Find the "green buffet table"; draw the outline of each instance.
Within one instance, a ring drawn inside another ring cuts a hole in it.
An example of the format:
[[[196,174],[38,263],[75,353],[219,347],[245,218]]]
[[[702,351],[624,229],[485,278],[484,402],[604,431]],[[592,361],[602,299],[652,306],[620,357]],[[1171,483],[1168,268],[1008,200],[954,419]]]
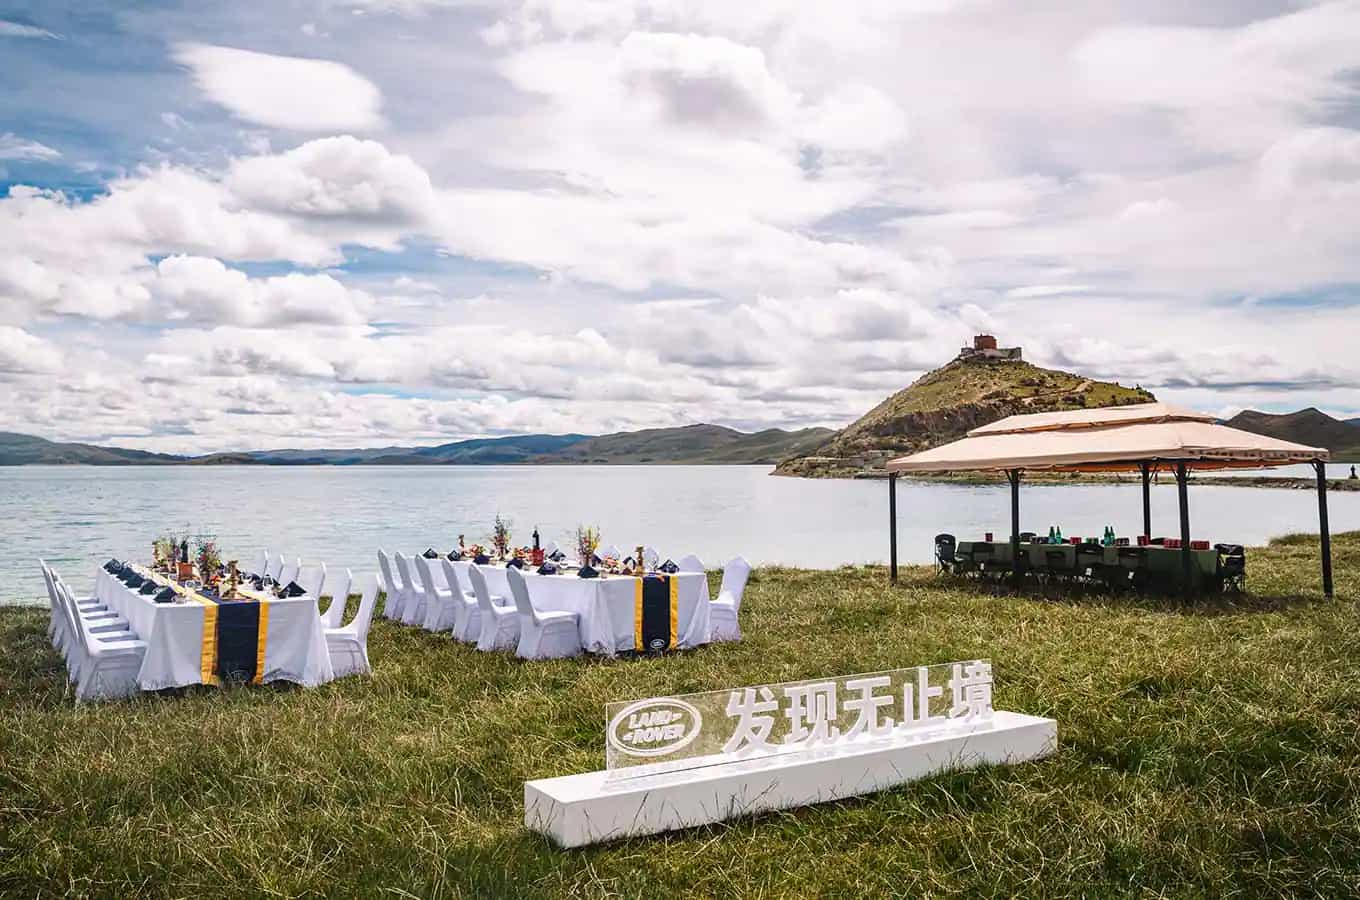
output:
[[[1030,572],[1076,576],[1100,576],[1113,580],[1143,581],[1176,585],[1182,578],[1182,551],[1178,548],[1167,548],[1160,545],[1130,546],[1126,547],[1022,542],[1019,546],[1023,569]],[[958,541],[956,552],[958,570],[966,572],[1009,572],[1012,568],[1012,550],[1010,542]],[[1218,550],[1191,550],[1193,587],[1216,586],[1220,579],[1218,569]]]

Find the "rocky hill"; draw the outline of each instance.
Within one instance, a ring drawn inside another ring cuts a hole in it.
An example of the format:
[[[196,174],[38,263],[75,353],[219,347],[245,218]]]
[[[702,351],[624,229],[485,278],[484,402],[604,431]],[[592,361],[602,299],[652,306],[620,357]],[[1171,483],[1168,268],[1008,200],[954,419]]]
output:
[[[916,382],[888,398],[814,451],[778,465],[776,474],[810,477],[850,477],[880,473],[887,459],[934,447],[962,437],[967,431],[1009,415],[1150,402],[1155,396],[1141,388],[1130,388],[1056,370],[1043,369],[1024,361],[980,358],[960,358],[919,378]]]
[[[1273,414],[1250,410],[1244,411],[1225,422],[1231,427],[1315,447],[1323,447],[1331,451],[1335,460],[1360,461],[1360,429],[1349,422],[1336,419],[1312,407],[1287,414]]]

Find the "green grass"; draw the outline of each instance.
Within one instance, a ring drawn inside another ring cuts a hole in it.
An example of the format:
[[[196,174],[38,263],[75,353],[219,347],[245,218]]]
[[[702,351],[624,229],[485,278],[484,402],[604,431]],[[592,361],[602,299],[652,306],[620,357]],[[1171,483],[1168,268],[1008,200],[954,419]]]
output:
[[[44,610],[0,611],[0,895],[25,897],[68,893],[129,896],[393,895],[431,897],[856,897],[946,895],[1353,896],[1360,892],[1360,653],[1355,602],[1360,598],[1360,532],[1334,539],[1338,599],[1320,600],[1315,537],[1294,536],[1249,554],[1251,595],[1184,605],[1174,599],[1014,596],[912,569],[891,589],[882,569],[757,570],[742,610],[746,641],[662,659],[525,663],[482,653],[415,630],[378,622],[370,640],[376,676],[317,688],[197,689],[101,705],[74,706],[58,658],[46,644]],[[938,777],[867,797],[658,837],[562,853],[521,828],[523,780],[601,767],[605,701],[979,657],[995,661],[997,707],[1057,718],[1060,751],[1044,761]]]

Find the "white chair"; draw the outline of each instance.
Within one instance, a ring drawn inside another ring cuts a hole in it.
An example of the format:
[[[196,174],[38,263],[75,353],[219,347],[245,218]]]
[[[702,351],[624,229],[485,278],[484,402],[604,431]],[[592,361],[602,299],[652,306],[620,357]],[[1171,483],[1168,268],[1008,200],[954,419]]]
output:
[[[55,582],[59,596],[65,601],[79,648],[80,663],[74,673],[76,682],[76,700],[83,701],[128,696],[138,692],[137,678],[146,652],[146,643],[130,635],[113,638],[101,638],[91,631],[79,614],[73,599],[58,578]]]
[[[257,575],[261,577],[265,576],[269,569],[269,554],[267,549],[262,552],[262,556],[260,561],[256,566],[255,570],[247,573],[251,575]]]
[[[648,569],[655,569],[662,561],[660,554],[654,547],[649,546],[645,546],[643,552],[643,561]]]
[[[455,624],[458,599],[448,587],[440,585],[436,573],[442,573],[442,569],[437,569],[430,563],[435,562],[423,556],[416,556],[414,562],[426,595],[426,612],[421,624],[425,630],[433,632],[451,631]]]
[[[691,554],[684,557],[676,563],[680,572],[688,572],[705,573],[706,570],[702,562],[696,555]]]
[[[394,558],[399,576],[402,582],[404,593],[401,622],[407,625],[417,625],[423,623],[427,607],[427,599],[423,586],[417,582],[413,569],[408,558],[400,552],[395,552]]]
[[[741,637],[738,616],[745,587],[751,571],[750,565],[741,557],[736,557],[725,566],[718,598],[713,600],[710,610],[711,618],[711,638],[712,642],[739,641]]]
[[[378,579],[375,574],[360,576],[361,596],[358,610],[353,620],[343,627],[326,628],[325,635],[334,676],[338,678],[353,674],[372,674],[367,649],[367,639],[378,591]]]
[[[301,588],[315,600],[319,600],[322,594],[328,570],[323,562],[317,566],[309,566],[300,570],[295,579]]]
[[[550,541],[543,545],[543,549],[546,557],[551,557],[552,555],[561,551],[560,545],[555,541]]]
[[[483,574],[475,563],[469,566],[469,577],[477,598],[481,622],[480,634],[477,644],[477,650],[484,651],[507,650],[516,648],[520,637],[518,612],[514,606],[499,606],[493,602]]]
[[[339,628],[344,614],[353,580],[352,570],[345,569],[328,575],[325,589],[331,598],[331,602],[324,613],[322,613],[323,627],[330,629]]]
[[[455,567],[446,559],[442,559],[442,567],[453,599],[454,611],[453,637],[457,640],[470,643],[476,642],[480,638],[481,614],[476,594],[463,588]]]
[[[546,659],[572,657],[581,654],[581,644],[579,634],[579,620],[576,613],[567,611],[553,611],[539,612],[533,607],[525,577],[517,570],[507,569],[507,578],[519,621],[519,639],[515,655],[525,659]]]
[[[267,561],[265,577],[271,578],[277,583],[280,575],[285,565],[285,561],[284,557],[281,553],[273,563]]]
[[[301,559],[297,558],[294,562],[286,563],[281,566],[281,571],[277,578],[278,583],[284,587],[297,580],[300,571],[302,567]]]
[[[606,545],[597,548],[595,552],[596,556],[603,560],[608,558],[621,559],[623,555],[619,548],[614,545]]]
[[[380,548],[378,552],[378,559],[386,598],[383,614],[388,619],[400,621],[405,590],[403,585],[394,575],[394,568],[388,555]]]

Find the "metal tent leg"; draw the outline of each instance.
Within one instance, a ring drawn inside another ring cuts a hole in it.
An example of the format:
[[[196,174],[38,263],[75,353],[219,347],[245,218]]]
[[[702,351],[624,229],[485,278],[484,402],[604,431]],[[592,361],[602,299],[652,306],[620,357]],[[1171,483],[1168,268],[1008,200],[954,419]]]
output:
[[[1325,463],[1321,460],[1314,460],[1312,464],[1317,474],[1317,484],[1321,549],[1321,560],[1324,595],[1328,599],[1333,599],[1334,594],[1327,500],[1327,487],[1325,469]]]
[[[894,584],[898,579],[898,550],[896,500],[896,491],[897,473],[889,473],[889,505],[890,527],[890,579]]]

